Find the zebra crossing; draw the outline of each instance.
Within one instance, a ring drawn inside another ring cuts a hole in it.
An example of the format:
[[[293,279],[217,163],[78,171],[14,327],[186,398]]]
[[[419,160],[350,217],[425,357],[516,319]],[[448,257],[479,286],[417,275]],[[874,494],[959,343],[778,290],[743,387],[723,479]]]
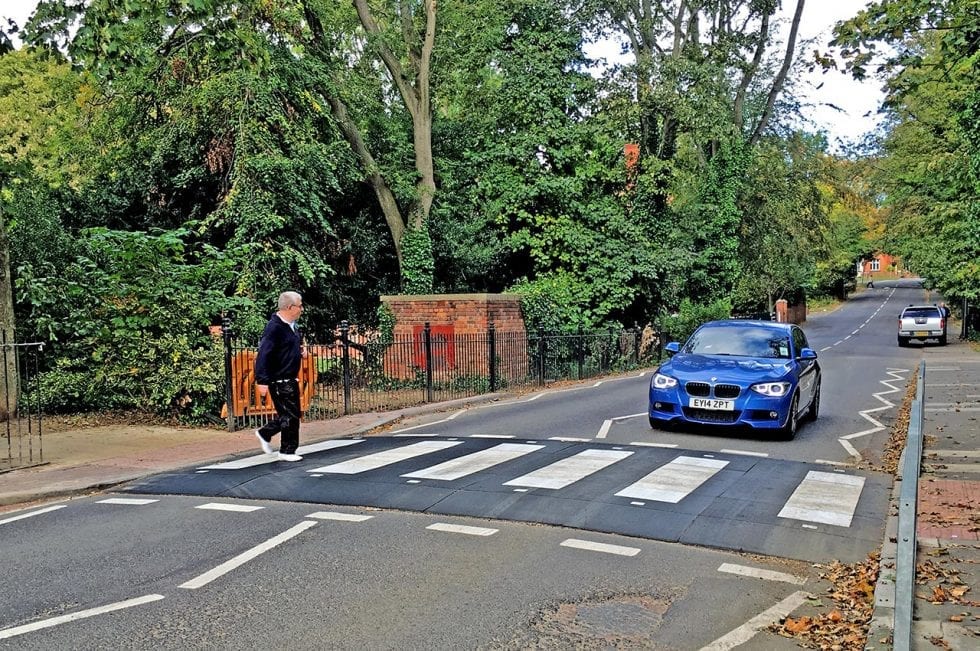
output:
[[[436,463],[396,474],[399,478],[437,482],[454,482],[504,465],[556,445],[570,449],[573,453],[502,482],[503,487],[558,491],[604,471],[645,450],[624,448],[629,446],[586,447],[575,451],[582,443],[543,441],[519,443],[480,439],[481,450],[465,451],[477,439],[430,439],[405,443],[406,439],[370,439],[375,442],[386,441],[396,444],[381,450],[349,454],[342,460],[305,469],[311,476],[362,475],[423,460],[428,456],[462,447],[465,453]],[[845,527],[850,526],[865,484],[865,478],[857,475],[808,470],[779,511],[778,518]],[[613,496],[643,501],[630,504],[652,502],[678,504],[696,492],[719,473],[731,465],[732,461],[665,450],[673,456],[615,492]],[[201,467],[200,471],[243,470],[274,464],[276,460],[268,455],[255,456]],[[306,455],[321,452],[335,452],[361,446],[369,439],[329,440],[301,448],[300,453]]]

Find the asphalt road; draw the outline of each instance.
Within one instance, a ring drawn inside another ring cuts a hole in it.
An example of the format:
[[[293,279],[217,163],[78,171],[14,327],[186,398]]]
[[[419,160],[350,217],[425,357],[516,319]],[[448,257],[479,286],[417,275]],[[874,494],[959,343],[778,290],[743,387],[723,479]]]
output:
[[[0,585],[0,648],[241,648],[246,647],[411,649],[604,647],[781,649],[796,645],[755,629],[800,607],[820,581],[810,561],[855,560],[880,547],[892,478],[855,467],[858,457],[878,454],[917,361],[931,349],[896,347],[895,326],[900,306],[923,299],[921,288],[882,288],[861,294],[835,313],[814,317],[804,326],[824,370],[821,418],[803,426],[794,441],[700,432],[666,432],[649,428],[644,411],[648,373],[405,422],[384,436],[326,443],[297,464],[265,463],[262,456],[151,478],[121,493],[75,500],[0,519],[0,556],[5,580]]]

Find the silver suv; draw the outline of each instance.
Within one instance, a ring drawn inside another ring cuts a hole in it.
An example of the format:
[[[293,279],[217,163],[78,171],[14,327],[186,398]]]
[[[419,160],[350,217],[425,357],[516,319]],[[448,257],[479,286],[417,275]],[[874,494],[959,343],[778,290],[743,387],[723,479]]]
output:
[[[910,305],[904,308],[899,319],[898,330],[898,346],[903,347],[908,345],[911,339],[920,339],[924,344],[927,339],[936,339],[940,345],[947,345],[947,319],[942,309],[935,305]]]

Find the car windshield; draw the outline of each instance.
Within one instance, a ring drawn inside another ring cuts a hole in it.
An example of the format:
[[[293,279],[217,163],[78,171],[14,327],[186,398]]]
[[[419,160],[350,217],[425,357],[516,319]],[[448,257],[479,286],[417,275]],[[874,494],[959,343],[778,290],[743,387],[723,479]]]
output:
[[[936,317],[940,316],[939,308],[929,307],[923,308],[907,308],[902,316],[906,318],[921,317]]]
[[[791,357],[789,336],[785,333],[762,327],[708,327],[699,329],[688,341],[684,350],[688,353],[711,355],[723,355],[789,359]]]

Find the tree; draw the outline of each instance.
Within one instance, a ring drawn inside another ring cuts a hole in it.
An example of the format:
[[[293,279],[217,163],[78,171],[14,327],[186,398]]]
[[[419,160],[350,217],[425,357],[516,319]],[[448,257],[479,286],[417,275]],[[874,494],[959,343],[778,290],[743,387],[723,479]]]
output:
[[[889,214],[889,235],[898,251],[915,270],[928,277],[947,299],[980,297],[980,210],[975,199],[980,193],[980,124],[977,119],[980,100],[980,8],[971,0],[899,0],[873,3],[850,20],[836,25],[834,45],[839,46],[848,69],[858,78],[864,78],[877,53],[877,44],[888,44],[892,52],[882,59],[875,72],[886,80],[886,104],[894,119],[884,146],[883,173],[879,176]]]
[[[26,216],[17,211],[17,202],[31,189],[34,182],[55,185],[74,182],[78,168],[70,162],[75,147],[83,148],[81,140],[74,137],[81,114],[76,99],[82,81],[65,63],[24,50],[0,52],[0,142],[7,143],[0,151],[0,330],[6,343],[15,343],[14,279],[10,245],[11,232],[19,228],[30,228],[31,224],[18,223]],[[0,406],[17,405],[20,391],[14,350],[4,352],[6,381],[0,385]]]

